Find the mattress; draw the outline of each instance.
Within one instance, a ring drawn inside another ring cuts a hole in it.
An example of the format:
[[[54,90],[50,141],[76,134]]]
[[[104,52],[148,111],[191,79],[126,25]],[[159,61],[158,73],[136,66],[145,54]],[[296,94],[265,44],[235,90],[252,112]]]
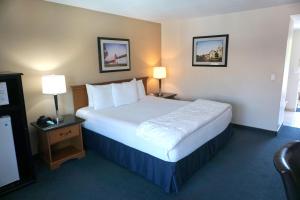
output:
[[[143,140],[138,136],[136,134],[136,130],[139,125],[146,120],[166,114],[189,103],[190,102],[184,101],[173,100],[149,96],[147,96],[136,103],[115,107],[107,108],[100,110],[95,110],[92,108],[86,107],[79,109],[75,115],[86,120],[83,124],[83,127],[117,141],[138,150],[151,155],[168,162],[176,162],[188,155],[201,146],[225,130],[228,125],[231,121],[232,115],[231,107],[222,113],[209,123],[195,131],[176,145],[173,149],[169,150],[166,149],[162,146],[158,146],[150,141]]]

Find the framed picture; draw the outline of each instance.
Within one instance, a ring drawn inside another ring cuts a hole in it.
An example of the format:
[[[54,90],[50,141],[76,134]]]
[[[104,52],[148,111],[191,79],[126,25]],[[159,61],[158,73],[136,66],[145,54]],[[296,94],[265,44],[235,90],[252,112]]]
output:
[[[227,67],[228,48],[228,44],[229,36],[228,34],[224,35],[205,36],[197,37],[193,37],[193,50],[192,57],[193,55],[192,65],[195,66],[200,66],[221,67]]]
[[[101,73],[110,72],[125,71],[129,71],[131,67],[130,66],[130,43],[129,39],[110,38],[98,37],[98,49],[99,65],[99,69]]]

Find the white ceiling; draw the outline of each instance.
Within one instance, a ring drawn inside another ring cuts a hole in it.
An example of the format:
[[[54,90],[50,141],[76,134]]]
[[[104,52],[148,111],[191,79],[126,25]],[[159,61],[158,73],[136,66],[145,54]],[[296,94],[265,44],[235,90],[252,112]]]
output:
[[[300,2],[300,0],[45,0],[47,1],[84,8],[92,10],[140,19],[157,22],[161,22],[167,20],[190,18],[208,16],[255,9],[275,6],[292,3]]]

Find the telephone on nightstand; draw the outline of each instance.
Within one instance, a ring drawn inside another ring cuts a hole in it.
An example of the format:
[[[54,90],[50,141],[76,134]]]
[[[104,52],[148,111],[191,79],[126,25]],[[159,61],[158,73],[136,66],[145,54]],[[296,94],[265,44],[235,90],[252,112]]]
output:
[[[49,117],[44,116],[40,116],[37,120],[37,125],[43,128],[45,128],[49,126],[53,125],[57,122],[55,120]]]

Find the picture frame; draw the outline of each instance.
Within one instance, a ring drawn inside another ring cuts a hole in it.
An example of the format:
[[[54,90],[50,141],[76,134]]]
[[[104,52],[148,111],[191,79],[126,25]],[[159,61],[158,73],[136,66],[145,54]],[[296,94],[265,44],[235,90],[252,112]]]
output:
[[[223,34],[225,35],[221,35],[201,36],[193,37],[192,62],[192,66],[221,67],[227,67],[228,53],[229,34]]]
[[[115,38],[102,37],[98,37],[97,39],[98,45],[98,49],[99,69],[100,73],[115,72],[123,71],[127,71],[131,70],[130,53],[130,43],[129,39]]]

